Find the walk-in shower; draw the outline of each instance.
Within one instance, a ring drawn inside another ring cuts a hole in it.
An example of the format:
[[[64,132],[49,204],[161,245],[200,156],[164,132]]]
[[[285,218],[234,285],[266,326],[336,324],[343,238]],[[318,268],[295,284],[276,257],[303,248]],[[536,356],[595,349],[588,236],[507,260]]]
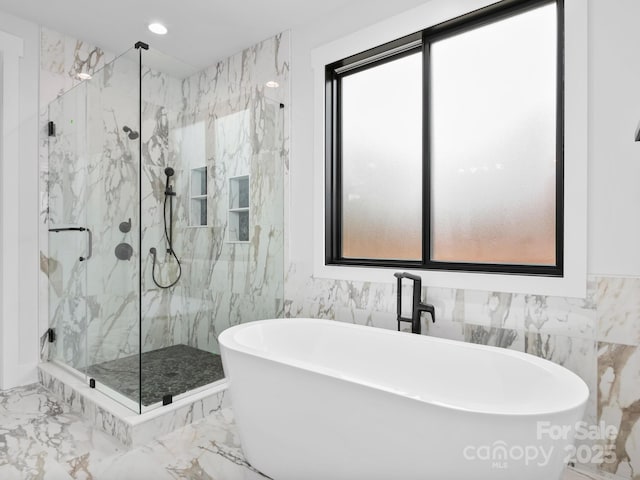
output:
[[[220,72],[235,67],[222,63],[198,73],[181,73],[180,64],[140,44],[93,73],[91,78],[61,95],[48,106],[48,225],[49,323],[55,339],[50,348],[50,359],[84,378],[88,384],[139,413],[164,404],[223,379],[217,337],[229,325],[283,315],[283,199],[284,105],[266,88],[259,75],[238,79]]]

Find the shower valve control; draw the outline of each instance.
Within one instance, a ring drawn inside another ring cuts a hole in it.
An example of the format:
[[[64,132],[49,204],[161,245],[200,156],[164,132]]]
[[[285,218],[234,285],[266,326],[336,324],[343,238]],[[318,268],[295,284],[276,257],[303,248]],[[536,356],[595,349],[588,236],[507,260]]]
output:
[[[124,221],[119,224],[119,230],[123,233],[128,233],[131,229],[132,224],[131,223],[131,218],[129,218],[128,221]]]
[[[115,251],[115,256],[120,260],[129,261],[133,255],[133,248],[129,243],[123,242],[116,246]]]

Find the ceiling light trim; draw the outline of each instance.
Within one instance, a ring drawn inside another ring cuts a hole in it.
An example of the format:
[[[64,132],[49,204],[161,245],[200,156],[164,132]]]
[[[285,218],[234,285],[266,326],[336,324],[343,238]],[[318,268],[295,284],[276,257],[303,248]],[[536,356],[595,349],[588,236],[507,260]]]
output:
[[[153,22],[148,25],[149,32],[150,31],[155,34],[160,35],[164,35],[168,33],[168,29],[167,28],[164,24],[157,22]]]

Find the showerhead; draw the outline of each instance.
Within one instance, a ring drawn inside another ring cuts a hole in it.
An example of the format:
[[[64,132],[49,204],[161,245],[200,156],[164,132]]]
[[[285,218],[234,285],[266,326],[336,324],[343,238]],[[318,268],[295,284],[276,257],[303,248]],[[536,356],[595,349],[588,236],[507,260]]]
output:
[[[138,138],[139,136],[138,132],[137,132],[133,130],[129,127],[124,125],[123,130],[126,133],[128,133],[128,138],[132,140],[134,140]]]
[[[170,179],[175,173],[174,169],[170,167],[166,167],[164,171],[164,172],[166,176],[165,191],[165,195],[168,196],[175,196],[175,194],[173,191],[171,186],[169,185]]]

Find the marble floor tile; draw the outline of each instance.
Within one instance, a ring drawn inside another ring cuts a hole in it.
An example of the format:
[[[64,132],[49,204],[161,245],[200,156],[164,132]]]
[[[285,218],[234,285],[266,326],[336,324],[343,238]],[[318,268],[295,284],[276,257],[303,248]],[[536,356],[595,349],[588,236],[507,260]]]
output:
[[[58,402],[55,397],[38,384],[0,392],[0,479],[59,479],[72,478],[67,471],[65,463],[79,456],[89,457],[96,461],[116,455],[124,451],[124,447],[110,436],[93,428],[76,414],[70,412],[67,406]]]
[[[108,479],[113,478],[134,480],[140,478],[169,479],[222,479],[237,480],[266,478],[250,466],[243,457],[238,437],[234,425],[231,409],[224,409],[201,421],[190,425],[122,455],[96,463],[89,468],[97,479]]]
[[[623,477],[617,476],[603,472],[599,473],[582,471],[578,471],[570,469],[568,469],[565,474],[562,480],[624,480]]]
[[[223,409],[204,419],[128,451],[115,440],[92,427],[79,416],[71,413],[39,384],[0,392],[0,479],[5,480],[176,480],[180,479],[199,480],[261,480],[269,479],[251,467],[244,458],[231,409]],[[562,480],[600,480],[596,477],[568,470]]]
[[[267,478],[252,468],[244,459],[234,424],[232,410],[225,409],[196,423],[159,438],[153,442],[128,450],[113,438],[92,427],[78,415],[72,413],[39,384],[0,392],[0,479],[5,480],[104,480],[187,479],[254,480]]]
[[[594,477],[581,473],[572,470],[568,470],[565,474],[563,480],[590,480],[594,479]]]

